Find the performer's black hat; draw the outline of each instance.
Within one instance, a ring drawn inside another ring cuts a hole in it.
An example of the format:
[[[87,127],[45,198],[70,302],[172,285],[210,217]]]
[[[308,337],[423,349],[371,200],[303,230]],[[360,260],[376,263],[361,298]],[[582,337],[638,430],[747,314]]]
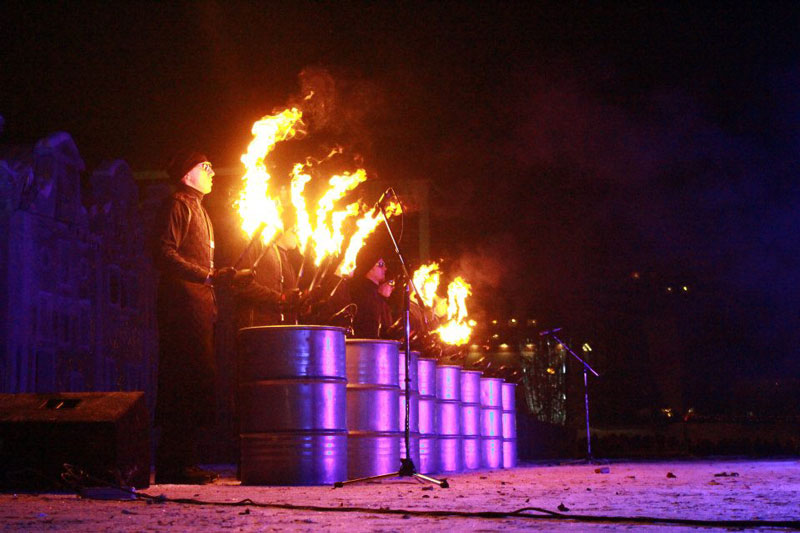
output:
[[[168,164],[166,169],[169,176],[173,181],[179,181],[195,166],[208,160],[205,154],[193,149],[182,149],[173,155]]]
[[[369,237],[364,245],[359,251],[356,257],[356,267],[354,273],[354,277],[358,277],[363,276],[382,258],[386,261],[390,254],[391,250],[389,246],[389,241],[383,232],[376,232]]]

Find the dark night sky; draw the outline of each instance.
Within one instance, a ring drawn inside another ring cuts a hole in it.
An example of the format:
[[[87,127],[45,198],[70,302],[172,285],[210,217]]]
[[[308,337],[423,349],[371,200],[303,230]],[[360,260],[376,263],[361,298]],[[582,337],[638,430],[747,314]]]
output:
[[[326,69],[337,83],[329,119],[316,124],[320,148],[335,140],[361,155],[372,173],[391,182],[414,177],[434,181],[433,250],[479,282],[478,293],[488,311],[530,313],[589,338],[606,331],[608,350],[614,350],[619,307],[647,299],[651,287],[653,304],[642,311],[668,320],[670,312],[698,318],[687,345],[713,351],[709,365],[728,352],[741,373],[797,375],[800,356],[799,192],[796,178],[800,148],[800,66],[797,3],[761,3],[698,7],[674,3],[619,7],[612,3],[577,8],[548,3],[270,3],[4,2],[2,9],[2,65],[0,111],[6,122],[1,142],[30,142],[58,129],[71,132],[90,169],[103,158],[123,157],[137,170],[158,168],[177,145],[192,142],[204,147],[218,166],[235,166],[249,139],[250,124],[300,94],[298,74],[306,68]],[[693,289],[687,304],[662,304],[662,288],[686,283]]]

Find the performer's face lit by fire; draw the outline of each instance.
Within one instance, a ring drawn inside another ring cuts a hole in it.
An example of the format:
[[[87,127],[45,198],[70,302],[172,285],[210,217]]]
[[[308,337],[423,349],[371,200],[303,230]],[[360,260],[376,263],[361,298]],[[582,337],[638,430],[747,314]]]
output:
[[[387,267],[385,262],[381,257],[375,264],[366,274],[365,277],[370,280],[377,285],[379,285],[384,281],[386,277]]]
[[[207,194],[211,192],[213,183],[212,179],[215,174],[213,170],[210,162],[204,162],[196,165],[185,175],[182,181],[187,185],[197,190],[203,194]]]

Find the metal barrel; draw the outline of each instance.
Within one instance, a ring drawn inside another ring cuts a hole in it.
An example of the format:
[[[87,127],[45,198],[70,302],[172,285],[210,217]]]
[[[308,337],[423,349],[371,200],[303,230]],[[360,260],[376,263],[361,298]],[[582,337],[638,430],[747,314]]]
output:
[[[437,435],[436,418],[436,398],[427,396],[418,396],[418,426],[420,434],[425,435]]]
[[[503,468],[514,468],[517,464],[517,441],[515,400],[516,384],[506,382],[502,384],[502,425],[503,447]]]
[[[409,387],[411,391],[418,391],[418,365],[419,357],[420,353],[417,351],[410,351],[409,372]],[[405,356],[405,350],[399,350],[398,381],[401,390],[405,392],[405,377],[406,373]]]
[[[263,326],[241,329],[238,334],[238,412],[241,443],[240,470],[242,485],[311,485],[330,484],[347,476],[346,384],[344,328],[324,326]]]
[[[425,474],[431,474],[439,472],[439,445],[438,436],[429,434],[430,435],[420,434],[418,443],[419,443],[420,462],[417,466],[418,472]]]
[[[480,405],[481,400],[480,397],[481,392],[480,383],[482,372],[477,370],[462,370],[461,375],[461,399],[463,403],[476,404]]]
[[[438,400],[452,400],[461,401],[461,377],[462,367],[455,365],[437,365],[436,372],[435,394]]]
[[[415,391],[410,391],[410,401],[408,402],[409,414],[409,428],[412,433],[420,433],[419,427],[419,394]],[[400,431],[405,431],[406,405],[406,397],[404,391],[401,391],[399,395],[399,401],[398,412],[399,418],[398,422]]]
[[[347,339],[346,344],[346,405],[348,444],[348,478],[357,478],[389,473],[397,470],[400,463],[400,443],[402,436],[399,426],[399,399],[400,389],[398,384],[399,342],[393,341],[366,339]]]
[[[503,464],[503,456],[502,449],[503,445],[502,422],[502,386],[503,380],[499,378],[484,377],[480,379],[481,415],[481,444],[482,466],[486,468],[501,468]]]
[[[439,455],[438,438],[436,426],[436,372],[437,360],[432,358],[418,358],[417,363],[418,399],[418,426],[420,434],[419,441],[419,456],[420,460],[417,466],[419,472],[427,474],[437,473],[439,469]]]
[[[409,412],[410,450],[408,455],[413,461],[418,470],[420,462],[419,449],[419,404],[418,381],[418,366],[419,352],[411,350],[409,362],[409,387],[410,391],[408,405]],[[400,457],[405,459],[406,455],[405,443],[406,401],[405,381],[406,371],[405,351],[401,349],[399,353],[399,360],[398,371],[400,392],[399,403],[399,430],[404,433],[400,443]]]
[[[439,467],[441,472],[459,472],[463,470],[463,440],[461,424],[461,367],[454,365],[438,365],[436,369],[436,422],[439,450]]]
[[[467,470],[475,470],[482,467],[482,438],[473,436],[462,436],[463,459],[464,469]]]
[[[417,373],[418,391],[421,396],[436,397],[436,374],[437,360],[432,358],[418,358],[417,363]]]
[[[480,392],[480,380],[482,372],[474,370],[462,370],[461,375],[461,419],[464,469],[471,470],[481,468],[482,464],[481,457],[481,430],[480,423],[481,415]]]

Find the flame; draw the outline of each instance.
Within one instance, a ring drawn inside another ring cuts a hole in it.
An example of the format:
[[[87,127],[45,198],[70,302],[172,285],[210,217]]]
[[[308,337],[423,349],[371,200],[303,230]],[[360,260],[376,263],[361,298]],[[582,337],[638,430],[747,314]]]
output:
[[[356,257],[368,236],[373,233],[382,220],[381,211],[376,205],[372,209],[356,221],[356,230],[350,240],[343,259],[338,268],[336,274],[339,276],[351,276],[355,270],[356,266]],[[383,208],[389,218],[398,214],[402,211],[400,204],[393,200]]]
[[[269,188],[270,177],[265,160],[278,142],[290,140],[303,130],[302,112],[296,108],[290,108],[278,113],[264,117],[254,123],[252,129],[253,138],[241,160],[246,170],[243,178],[243,188],[235,205],[242,219],[242,230],[251,237],[261,224],[266,225],[261,238],[266,245],[284,229],[281,215],[285,209],[293,208],[295,225],[301,252],[308,255],[313,248],[314,264],[319,267],[327,256],[340,256],[345,240],[345,221],[356,219],[348,228],[355,228],[336,273],[351,274],[355,267],[355,257],[369,235],[374,231],[381,219],[379,209],[367,210],[360,201],[353,202],[343,208],[336,209],[336,205],[345,195],[367,179],[366,171],[362,169],[331,176],[328,180],[328,187],[315,203],[315,208],[310,209],[306,196],[306,186],[312,179],[310,168],[313,164],[322,162],[309,159],[305,162],[295,164],[291,172],[291,205],[283,205],[278,195],[271,192]],[[400,205],[394,202],[385,208],[388,217],[400,213]],[[341,152],[341,148],[334,148],[325,160]]]
[[[247,170],[242,178],[244,185],[236,205],[242,220],[242,229],[251,236],[262,222],[267,225],[261,236],[264,243],[270,242],[277,233],[283,230],[280,203],[270,196],[268,185],[271,177],[266,167],[265,159],[277,143],[294,137],[302,124],[302,113],[295,107],[274,115],[268,115],[254,123],[251,131],[253,136],[246,153],[241,156],[241,160]]]
[[[465,302],[467,297],[471,294],[471,285],[465,281],[462,277],[458,276],[448,286],[448,309],[447,313],[448,321],[442,326],[435,331],[440,337],[443,342],[454,345],[462,345],[468,343],[472,328],[467,322],[467,310]]]
[[[305,171],[305,165],[301,164],[296,164],[292,170],[291,191],[291,200],[295,209],[296,217],[296,230],[298,238],[300,252],[305,253],[306,247],[313,233],[309,215],[306,208],[306,202],[303,193],[306,184],[311,180],[311,176]]]
[[[412,277],[414,285],[419,292],[425,305],[429,308],[433,306],[440,281],[441,274],[438,263],[434,262],[420,267],[415,271]]]
[[[342,232],[342,225],[345,219],[355,216],[360,212],[358,203],[351,203],[344,210],[333,211],[335,202],[340,199],[349,191],[355,188],[367,178],[365,169],[359,169],[353,174],[346,172],[341,175],[334,175],[329,180],[330,187],[318,201],[316,215],[316,227],[313,232],[312,236],[314,244],[315,258],[315,264],[319,266],[325,256],[339,254],[345,237]]]

